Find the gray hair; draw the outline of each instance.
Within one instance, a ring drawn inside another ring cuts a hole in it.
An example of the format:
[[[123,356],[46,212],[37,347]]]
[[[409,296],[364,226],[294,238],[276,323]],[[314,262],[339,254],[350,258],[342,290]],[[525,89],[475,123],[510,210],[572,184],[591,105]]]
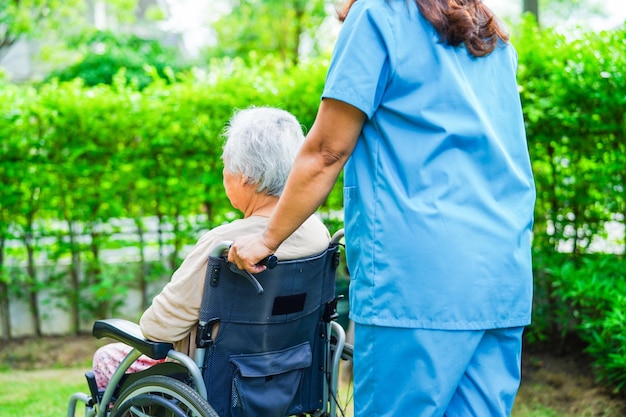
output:
[[[302,127],[296,118],[289,112],[279,109],[267,107],[254,107],[243,110],[237,111],[230,120],[225,130],[224,136],[226,140],[223,150],[222,158],[225,170],[231,173],[243,175],[247,183],[257,185],[257,192],[279,197],[285,185],[296,155],[304,140]]]

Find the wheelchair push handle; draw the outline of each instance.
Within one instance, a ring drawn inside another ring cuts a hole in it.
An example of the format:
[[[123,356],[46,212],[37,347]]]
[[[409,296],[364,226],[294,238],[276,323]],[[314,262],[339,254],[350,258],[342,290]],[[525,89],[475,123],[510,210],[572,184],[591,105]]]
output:
[[[214,247],[210,254],[211,256],[216,257],[226,257],[227,253],[231,246],[233,242],[231,241],[222,241]],[[277,264],[278,260],[276,256],[272,254],[265,258],[260,261],[257,265],[264,265],[269,269],[273,269]]]
[[[239,269],[234,263],[228,263],[229,269],[233,272],[245,277],[255,288],[259,296],[265,291],[260,283],[253,274],[247,271]],[[229,249],[232,244],[232,241],[223,241],[214,247],[211,253],[211,256],[216,257],[222,257],[226,256]],[[278,261],[277,257],[272,254],[260,261],[258,265],[264,265],[269,269],[273,269],[277,265]]]

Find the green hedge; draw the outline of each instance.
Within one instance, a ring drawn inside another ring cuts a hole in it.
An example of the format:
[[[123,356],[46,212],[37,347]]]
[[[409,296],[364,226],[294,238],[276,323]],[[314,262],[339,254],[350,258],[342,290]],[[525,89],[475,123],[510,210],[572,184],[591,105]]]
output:
[[[1,85],[0,91],[0,178],[2,182],[0,220],[1,269],[0,296],[4,336],[10,336],[8,301],[10,295],[22,295],[29,299],[36,333],[41,334],[39,295],[42,289],[51,290],[55,300],[71,311],[72,327],[77,331],[82,320],[113,314],[123,299],[129,282],[137,281],[143,295],[142,308],[147,304],[146,286],[151,280],[171,273],[179,263],[183,246],[194,242],[200,232],[235,216],[223,190],[220,159],[223,127],[235,110],[255,105],[279,106],[293,112],[306,128],[310,127],[318,106],[327,62],[317,62],[287,70],[270,67],[246,68],[235,60],[213,67],[209,75],[201,75],[170,85],[155,75],[153,83],[139,91],[128,86],[122,73],[112,85],[85,87],[79,81],[29,86]],[[140,260],[122,274],[103,259],[103,251],[126,246],[136,247]],[[157,218],[156,238],[150,239],[144,222],[150,218]],[[340,209],[341,201],[337,190],[329,200],[327,209]],[[54,267],[51,273],[38,267],[42,254]],[[155,245],[160,255],[156,261],[148,259],[144,254]],[[132,233],[118,225],[121,219],[131,220]]]
[[[535,213],[534,241],[535,299],[533,324],[527,331],[528,342],[549,341],[555,346],[569,334],[574,333],[586,342],[599,378],[621,391],[626,383],[626,333],[623,316],[626,312],[626,270],[624,231],[626,223],[626,53],[626,27],[599,33],[579,33],[568,37],[551,30],[538,30],[530,18],[517,28],[514,39],[519,53],[519,83],[527,125],[527,131],[538,195]],[[604,253],[594,253],[593,244],[608,237],[607,224],[622,234],[620,239],[614,240]]]
[[[84,87],[79,82],[51,83],[37,87],[0,84],[0,203],[0,308],[4,337],[9,337],[8,297],[29,299],[35,328],[40,331],[41,290],[46,289],[72,313],[73,329],[79,329],[81,321],[115,313],[129,285],[137,285],[144,295],[142,306],[148,303],[146,286],[155,279],[168,276],[178,263],[185,245],[193,243],[200,232],[233,217],[221,185],[221,131],[234,109],[257,105],[275,105],[293,112],[307,129],[313,124],[328,62],[317,61],[289,69],[261,65],[250,69],[235,61],[213,66],[193,78],[169,84],[155,76],[152,84],[140,91],[127,86],[122,77],[110,86]],[[614,242],[610,253],[593,253],[593,243],[607,237],[606,224],[622,229],[626,222],[626,159],[625,28],[599,33],[583,33],[568,37],[549,30],[538,30],[529,19],[514,29],[513,40],[519,52],[519,82],[538,194],[535,216],[534,245],[535,293],[534,321],[527,331],[528,343],[558,339],[574,331],[586,342],[601,378],[621,390],[626,380],[626,331],[622,327],[626,287],[623,240]],[[134,247],[136,260],[122,265],[103,262],[105,250]],[[323,209],[329,223],[342,203],[339,183]],[[156,224],[156,232],[146,226],[146,220]],[[147,255],[156,251],[159,255],[156,259]],[[335,219],[331,229],[341,226]],[[41,266],[42,254],[48,265]]]

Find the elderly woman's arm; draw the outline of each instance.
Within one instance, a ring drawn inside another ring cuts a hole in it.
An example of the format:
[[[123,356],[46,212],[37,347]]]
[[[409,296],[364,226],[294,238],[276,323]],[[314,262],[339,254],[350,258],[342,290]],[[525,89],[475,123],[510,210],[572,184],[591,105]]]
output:
[[[319,208],[332,189],[341,170],[355,147],[365,119],[365,114],[356,108],[343,102],[331,99],[323,99],[314,124],[306,138],[306,140],[297,157],[283,193],[264,232],[260,234],[246,236],[235,240],[229,254],[229,260],[241,268],[256,274],[266,268],[257,264],[260,260],[276,251],[278,247],[289,236],[311,215]]]
[[[219,242],[220,236],[211,230],[201,238],[172,276],[171,280],[153,300],[151,305],[143,314],[140,320],[140,325],[142,332],[148,339],[156,341],[177,342],[186,337],[197,323],[204,287],[204,278],[207,266],[208,254],[211,248]]]

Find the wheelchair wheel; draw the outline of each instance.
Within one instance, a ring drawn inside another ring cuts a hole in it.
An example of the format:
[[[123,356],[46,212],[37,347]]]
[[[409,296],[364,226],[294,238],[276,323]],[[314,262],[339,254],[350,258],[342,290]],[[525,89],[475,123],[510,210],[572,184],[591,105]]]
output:
[[[178,380],[165,376],[156,375],[144,378],[131,385],[123,392],[115,403],[111,413],[112,417],[207,417],[220,417],[213,409],[193,388]]]

